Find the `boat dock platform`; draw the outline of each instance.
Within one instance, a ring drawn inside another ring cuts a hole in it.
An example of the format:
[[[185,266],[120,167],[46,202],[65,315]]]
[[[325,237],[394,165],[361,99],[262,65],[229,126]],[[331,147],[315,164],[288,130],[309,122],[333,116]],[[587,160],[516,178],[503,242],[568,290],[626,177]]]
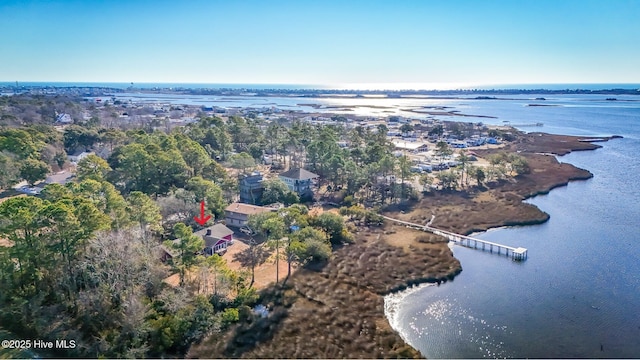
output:
[[[428,225],[422,225],[409,222],[384,216],[382,216],[384,219],[404,225],[411,228],[428,232],[445,237],[456,244],[467,247],[507,256],[514,260],[523,261],[527,259],[528,255],[528,251],[526,248],[518,247],[513,247],[475,238],[435,228]]]

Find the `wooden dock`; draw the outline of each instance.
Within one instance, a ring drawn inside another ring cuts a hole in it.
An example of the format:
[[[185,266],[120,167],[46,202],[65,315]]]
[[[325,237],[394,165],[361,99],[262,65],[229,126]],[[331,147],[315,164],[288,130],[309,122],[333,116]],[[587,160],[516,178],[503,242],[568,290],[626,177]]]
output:
[[[425,231],[442,236],[459,245],[471,248],[487,251],[512,258],[514,260],[522,261],[527,259],[528,255],[528,250],[525,248],[508,246],[455,233],[435,228],[428,225],[422,225],[409,222],[384,216],[382,216],[384,219],[401,224],[414,229]]]

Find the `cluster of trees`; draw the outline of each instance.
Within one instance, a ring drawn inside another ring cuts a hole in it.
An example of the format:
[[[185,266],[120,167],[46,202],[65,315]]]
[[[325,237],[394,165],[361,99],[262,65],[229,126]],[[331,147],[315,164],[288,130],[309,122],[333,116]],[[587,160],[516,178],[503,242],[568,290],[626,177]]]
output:
[[[489,161],[490,165],[487,176],[488,180],[499,180],[509,176],[516,176],[529,173],[530,169],[526,158],[515,153],[499,152],[499,153],[491,155],[486,159]]]
[[[223,169],[201,145],[179,130],[171,133],[95,129],[85,126],[69,126],[62,134],[51,127],[38,125],[0,130],[0,186],[7,187],[38,168],[36,162],[45,162],[53,147],[66,159],[65,149],[71,151],[101,144],[107,145],[113,152],[107,161],[92,154],[78,163],[76,181],[65,186],[54,184],[45,186],[40,197],[21,197],[8,199],[0,205],[0,237],[8,239],[13,246],[0,248],[0,321],[6,329],[24,337],[49,339],[66,338],[76,339],[78,346],[63,355],[94,357],[157,357],[184,353],[192,342],[237,320],[240,307],[256,298],[246,285],[247,276],[229,270],[219,257],[204,259],[194,256],[198,243],[177,254],[172,265],[184,276],[187,269],[197,268],[197,278],[183,280],[177,289],[163,284],[169,269],[159,261],[157,235],[166,219],[176,214],[175,201],[181,202],[183,216],[194,209],[197,202],[204,199],[210,212],[219,216],[228,201],[225,192],[233,192],[235,184]],[[209,282],[202,279],[211,273],[216,277],[214,296],[194,295],[188,290],[196,280],[199,287],[206,287]],[[187,246],[193,238],[190,227],[178,222],[171,235],[184,240]],[[27,166],[21,172],[18,162]]]
[[[403,181],[409,177],[410,164],[407,159],[398,158],[392,155],[393,146],[386,138],[387,128],[383,124],[375,131],[361,126],[348,130],[341,124],[317,126],[295,121],[287,128],[279,124],[270,124],[264,133],[270,134],[267,147],[276,158],[279,157],[293,166],[302,166],[306,164],[308,169],[320,175],[320,185],[326,185],[328,190],[343,190],[346,196],[357,195],[367,201],[378,202],[394,201],[412,194],[411,185]],[[343,148],[338,145],[339,140],[349,141],[350,148]],[[398,174],[401,179],[401,184],[397,184],[392,176]]]
[[[6,189],[22,180],[26,180],[29,184],[33,184],[45,178],[52,168],[60,169],[66,161],[66,156],[62,144],[62,135],[52,127],[44,125],[32,125],[19,128],[0,127],[0,189]]]
[[[59,95],[52,96],[36,95],[23,95],[4,96],[0,96],[0,126],[19,126],[33,124],[52,124],[55,120],[56,112],[72,114],[74,116],[79,116],[82,109],[81,102],[76,98]]]
[[[476,185],[483,186],[486,181],[495,181],[528,173],[530,169],[526,158],[520,155],[513,153],[500,152],[486,157],[490,164],[489,168],[484,168],[472,165],[470,162],[470,157],[462,150],[456,158],[460,165],[450,170],[438,172],[435,176],[442,188],[450,190],[468,187],[472,179]],[[427,174],[420,176],[420,181],[427,190],[434,182],[434,178]]]
[[[351,206],[344,206],[339,209],[339,213],[344,216],[347,216],[351,221],[368,226],[377,226],[381,225],[383,221],[383,217],[374,210],[370,209],[365,209],[364,207],[357,205],[353,205]]]
[[[255,293],[248,291],[246,276],[230,271],[218,256],[202,261],[194,255],[200,244],[186,248],[176,256],[174,266],[188,268],[200,266],[200,283],[205,270],[215,273],[220,280],[212,297],[190,295],[187,289],[191,282],[186,281],[177,289],[162,283],[168,274],[167,267],[160,262],[157,243],[146,232],[159,226],[161,218],[159,208],[147,194],[135,191],[124,197],[109,182],[84,176],[84,180],[64,186],[53,184],[45,187],[41,197],[13,197],[0,204],[0,237],[8,239],[12,246],[0,248],[0,321],[6,329],[27,338],[57,339],[61,338],[76,339],[77,347],[64,354],[68,356],[97,357],[155,357],[184,353],[192,342],[237,320],[238,308],[255,299]],[[191,228],[179,223],[174,229],[177,237],[184,240],[183,246],[190,245]]]
[[[477,186],[482,186],[486,178],[485,171],[480,167],[475,166],[471,164],[471,158],[463,150],[458,153],[456,160],[460,164],[453,169],[446,171],[440,171],[434,176],[438,181],[441,188],[447,190],[452,190],[458,188],[464,188],[470,186],[470,179],[474,179]],[[436,145],[436,155],[441,157],[441,159],[450,156],[455,152],[444,142],[438,142]],[[431,188],[434,182],[434,178],[424,173],[420,178],[420,182],[423,186],[425,191]]]
[[[92,127],[75,125],[71,125],[65,128],[63,136],[65,150],[70,154],[72,154],[79,150],[84,150],[91,147],[96,143],[104,139],[106,132],[98,133],[98,130]]]
[[[376,131],[362,127],[347,130],[342,122],[331,125],[314,125],[295,120],[274,121],[266,125],[261,119],[231,116],[226,123],[217,118],[205,118],[182,129],[184,134],[201,145],[213,157],[222,161],[228,161],[229,166],[242,170],[250,169],[257,162],[261,162],[264,154],[269,154],[275,161],[293,167],[304,167],[320,175],[321,184],[332,190],[340,189],[345,191],[345,195],[357,195],[368,201],[381,202],[394,201],[416,195],[411,185],[404,181],[410,178],[410,163],[407,158],[398,158],[392,155],[393,146],[386,138],[387,128],[383,125]],[[269,184],[269,188],[277,191],[266,191],[266,204],[275,201],[288,204],[295,203],[295,194],[280,191],[281,186],[274,183]],[[338,140],[349,140],[350,148],[341,148],[338,144]],[[396,173],[401,180],[400,185],[393,180]]]
[[[109,158],[108,163],[112,170],[107,178],[124,192],[137,191],[152,195],[167,195],[172,188],[184,188],[189,179],[195,177],[201,177],[213,180],[224,186],[234,186],[228,183],[228,178],[224,169],[210,157],[202,146],[180,133],[167,134],[160,132],[155,132],[151,134],[143,133],[134,134],[128,144],[116,148]]]
[[[89,179],[108,184],[115,189],[117,185],[122,193],[128,193],[132,196],[138,194],[146,196],[153,196],[156,200],[154,204],[160,207],[162,216],[158,216],[157,222],[161,222],[169,227],[180,221],[194,224],[193,217],[196,213],[196,203],[205,200],[207,211],[216,216],[221,217],[228,202],[223,189],[214,181],[206,179],[200,176],[189,177],[176,171],[173,178],[158,179],[150,176],[158,176],[159,169],[153,167],[154,161],[162,161],[150,156],[136,156],[129,153],[125,155],[121,152],[114,152],[122,162],[116,164],[116,170],[112,169],[108,162],[95,155],[89,155],[78,163],[77,170],[77,177],[80,181]],[[217,177],[219,183],[231,190],[233,185],[229,180],[224,170],[217,163],[211,162],[221,176]],[[161,185],[167,188],[165,196],[160,196],[156,190]],[[133,144],[135,149],[147,154],[144,148]],[[179,182],[171,182],[171,180],[179,179]],[[149,229],[150,222],[145,225]],[[159,228],[151,227],[152,231]]]
[[[327,260],[331,255],[332,247],[345,243],[353,242],[353,237],[346,228],[343,217],[335,213],[325,212],[319,215],[310,215],[307,206],[297,204],[272,212],[265,212],[249,216],[249,227],[257,234],[267,238],[267,245],[275,249],[276,269],[276,284],[279,278],[278,267],[282,249],[288,265],[287,279],[290,276],[293,262],[302,265],[310,262]],[[253,283],[254,271],[257,262],[253,261],[249,263],[251,268],[251,283]]]
[[[345,195],[369,204],[383,204],[417,196],[412,184],[415,176],[410,170],[412,164],[407,156],[393,156],[393,145],[386,139],[387,127],[381,124],[376,130],[360,127],[347,130],[341,122],[329,125],[313,125],[295,120],[291,121],[284,119],[266,124],[256,118],[230,117],[227,124],[213,117],[184,129],[186,134],[222,158],[229,156],[230,166],[243,170],[251,168],[255,162],[260,162],[265,151],[278,161],[293,167],[304,167],[320,175],[320,184],[330,191],[342,190]],[[426,191],[437,181],[443,189],[467,188],[472,180],[479,185],[505,176],[521,174],[527,171],[526,159],[515,154],[509,155],[507,160],[502,154],[500,162],[488,170],[471,165],[469,157],[461,151],[457,158],[461,165],[451,170],[440,172],[434,176],[425,174],[418,179]],[[483,124],[447,123],[446,128],[455,136],[464,137],[479,130]],[[270,191],[281,188],[276,184],[269,183],[266,200],[272,202],[295,203],[294,198],[286,199],[282,191]],[[444,141],[436,144],[436,155],[442,159],[449,157],[455,153]],[[438,125],[429,130],[429,135],[441,136],[445,132],[445,125]],[[347,141],[350,146],[344,149],[338,145],[338,141]],[[406,126],[402,130],[409,133],[414,127]],[[492,135],[503,137],[507,135],[501,133]],[[236,155],[228,155],[235,150]],[[226,144],[226,148],[219,145]],[[222,141],[214,139],[227,139]]]
[[[291,191],[288,187],[283,181],[278,178],[271,178],[273,179],[264,180],[262,183],[263,189],[263,193],[261,197],[260,201],[263,205],[267,205],[277,203],[281,203],[287,206],[298,203],[300,202],[300,198],[297,193]]]

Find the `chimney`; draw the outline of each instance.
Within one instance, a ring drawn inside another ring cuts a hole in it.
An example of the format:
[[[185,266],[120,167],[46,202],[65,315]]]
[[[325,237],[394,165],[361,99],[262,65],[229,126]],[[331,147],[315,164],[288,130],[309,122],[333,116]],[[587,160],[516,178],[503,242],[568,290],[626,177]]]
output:
[[[206,231],[206,235],[209,236],[211,235],[211,229],[207,229]]]

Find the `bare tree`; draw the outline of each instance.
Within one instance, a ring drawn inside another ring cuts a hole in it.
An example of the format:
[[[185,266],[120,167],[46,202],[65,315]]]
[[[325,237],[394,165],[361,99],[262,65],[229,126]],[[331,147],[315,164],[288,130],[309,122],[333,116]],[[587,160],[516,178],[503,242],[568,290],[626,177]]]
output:
[[[250,282],[249,287],[252,287],[255,281],[255,268],[266,262],[269,256],[269,252],[266,250],[262,244],[257,244],[251,236],[250,242],[250,246],[245,250],[234,255],[234,260],[239,262],[242,266],[250,268],[251,274],[251,278]]]

